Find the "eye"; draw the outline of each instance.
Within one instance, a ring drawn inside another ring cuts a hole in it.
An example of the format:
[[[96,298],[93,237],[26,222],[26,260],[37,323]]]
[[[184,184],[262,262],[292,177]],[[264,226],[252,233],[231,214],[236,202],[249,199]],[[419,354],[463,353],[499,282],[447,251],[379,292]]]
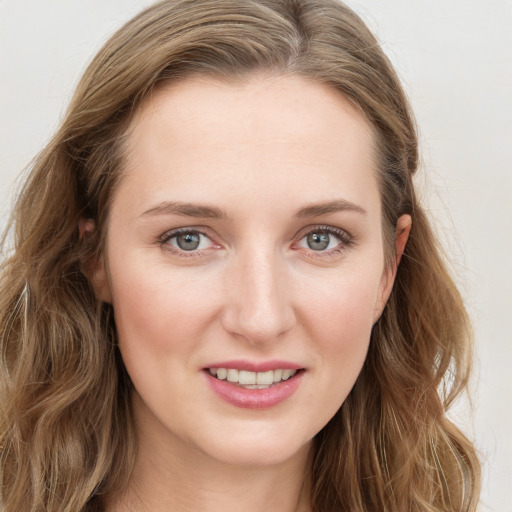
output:
[[[316,252],[336,253],[344,249],[353,244],[353,238],[347,233],[340,229],[332,227],[320,227],[309,231],[302,237],[298,243],[298,247],[310,250]]]
[[[322,251],[326,249],[331,248],[330,245],[332,246],[334,237],[328,232],[312,232],[305,236],[307,246],[311,249],[317,251]],[[334,242],[336,243],[339,241],[335,239]]]
[[[162,241],[162,245],[167,245],[170,249],[181,252],[191,252],[204,250],[210,248],[214,245],[211,239],[206,235],[196,230],[179,230],[167,234]]]

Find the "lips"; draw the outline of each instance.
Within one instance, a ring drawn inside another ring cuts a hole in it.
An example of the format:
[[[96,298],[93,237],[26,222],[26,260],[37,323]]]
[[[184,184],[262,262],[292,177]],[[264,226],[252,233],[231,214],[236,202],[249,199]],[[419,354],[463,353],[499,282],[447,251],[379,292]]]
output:
[[[270,370],[263,372],[257,372],[228,368],[209,368],[210,374],[220,380],[226,380],[234,384],[238,384],[247,389],[264,389],[293,377],[297,372],[297,370],[289,369],[280,369]]]
[[[216,363],[204,369],[204,374],[209,385],[216,395],[226,402],[237,407],[251,409],[264,409],[276,406],[288,399],[297,391],[303,378],[304,368],[292,363],[280,361],[276,361],[264,363],[254,363],[243,361],[229,361],[231,362]]]

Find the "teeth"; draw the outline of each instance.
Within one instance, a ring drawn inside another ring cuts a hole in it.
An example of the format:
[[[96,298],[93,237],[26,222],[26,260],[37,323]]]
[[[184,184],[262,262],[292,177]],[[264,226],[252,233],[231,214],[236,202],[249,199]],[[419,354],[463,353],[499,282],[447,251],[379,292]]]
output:
[[[216,377],[220,380],[226,380],[232,383],[237,383],[250,389],[264,389],[270,387],[272,384],[287,380],[296,374],[297,370],[285,369],[279,369],[262,372],[254,372],[236,369],[216,368],[210,368],[209,371],[211,375]]]
[[[235,369],[227,369],[227,380],[230,382],[239,382],[239,371]]]
[[[239,380],[238,382],[242,385],[256,385],[257,375],[255,372],[245,371],[241,370],[239,373]]]
[[[282,380],[286,380],[290,378],[295,372],[293,370],[285,369],[284,368],[282,375]]]
[[[271,385],[273,382],[274,376],[274,372],[272,371],[269,371],[265,372],[257,372],[256,383],[259,385]]]

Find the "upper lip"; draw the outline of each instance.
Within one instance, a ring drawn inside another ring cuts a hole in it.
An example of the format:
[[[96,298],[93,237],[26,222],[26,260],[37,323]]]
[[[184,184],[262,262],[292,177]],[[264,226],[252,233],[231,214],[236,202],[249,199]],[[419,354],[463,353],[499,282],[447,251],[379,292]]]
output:
[[[256,372],[263,372],[280,369],[289,369],[296,370],[303,369],[304,367],[293,362],[281,360],[273,360],[256,362],[245,360],[230,360],[228,361],[219,361],[205,366],[205,369],[212,368],[218,368],[235,369]]]

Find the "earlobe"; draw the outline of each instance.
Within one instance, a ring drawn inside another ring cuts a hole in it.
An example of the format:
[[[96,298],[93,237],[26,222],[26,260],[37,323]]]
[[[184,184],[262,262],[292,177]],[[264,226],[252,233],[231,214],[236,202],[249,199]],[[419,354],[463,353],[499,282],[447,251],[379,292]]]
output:
[[[82,271],[90,281],[94,291],[97,300],[108,303],[112,303],[112,299],[108,277],[108,275],[103,257],[98,257],[96,256],[83,263],[82,267]],[[80,240],[86,240],[90,238],[95,234],[96,226],[94,220],[81,218],[79,221],[79,232]]]
[[[112,299],[108,276],[103,258],[101,260],[94,263],[94,269],[89,277],[95,293],[97,299],[100,301],[112,304]]]
[[[79,234],[80,240],[84,240],[90,238],[94,233],[96,228],[95,226],[95,222],[93,219],[79,218]]]
[[[412,220],[410,215],[405,214],[398,219],[395,231],[395,258],[391,266],[384,271],[381,282],[381,291],[380,296],[375,308],[374,315],[374,324],[379,319],[390,295],[392,290],[398,268],[408,240],[412,225]]]

